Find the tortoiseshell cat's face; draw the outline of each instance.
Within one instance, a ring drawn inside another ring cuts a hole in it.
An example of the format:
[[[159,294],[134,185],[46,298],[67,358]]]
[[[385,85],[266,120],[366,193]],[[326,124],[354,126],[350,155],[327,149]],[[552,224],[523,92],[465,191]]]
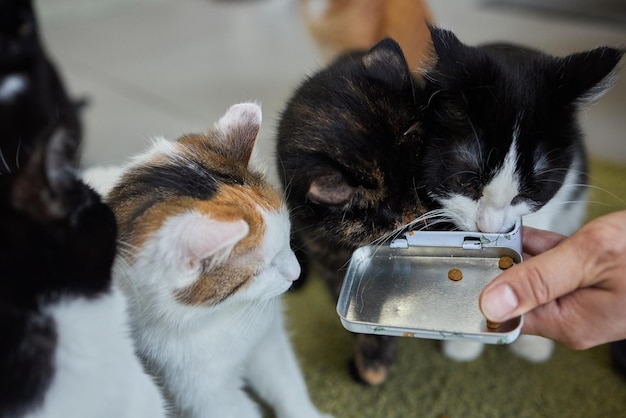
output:
[[[346,56],[303,83],[288,104],[282,116],[278,132],[278,167],[292,215],[295,230],[306,242],[308,236],[353,248],[370,243],[397,231],[424,213],[417,171],[421,145],[417,121],[418,107],[414,94],[412,79],[401,51],[395,42],[386,39],[367,53]]]

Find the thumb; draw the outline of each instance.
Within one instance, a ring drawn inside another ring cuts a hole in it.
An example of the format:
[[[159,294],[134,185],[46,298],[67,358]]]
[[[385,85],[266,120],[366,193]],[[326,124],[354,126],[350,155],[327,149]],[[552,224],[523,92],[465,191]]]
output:
[[[488,320],[501,322],[518,316],[568,293],[579,287],[583,279],[583,267],[581,258],[573,246],[568,244],[568,240],[564,240],[561,244],[527,261],[512,267],[497,277],[483,289],[479,298],[480,309]]]

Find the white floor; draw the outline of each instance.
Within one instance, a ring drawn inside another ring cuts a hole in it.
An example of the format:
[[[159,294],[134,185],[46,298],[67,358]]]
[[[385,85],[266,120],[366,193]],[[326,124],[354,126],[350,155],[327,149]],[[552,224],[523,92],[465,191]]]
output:
[[[37,0],[37,4],[43,36],[48,49],[74,95],[87,95],[92,101],[86,112],[86,140],[83,152],[84,164],[116,163],[145,148],[149,137],[160,134],[173,139],[183,133],[205,130],[232,104],[250,99],[261,103],[264,111],[264,123],[259,142],[260,153],[273,165],[273,137],[279,113],[298,82],[306,75],[318,69],[322,63],[300,20],[297,0]],[[565,54],[601,45],[626,45],[626,27],[594,21],[573,20],[481,7],[479,1],[432,0],[431,5],[438,24],[453,30],[464,41],[471,44],[496,40],[512,41],[542,49],[552,54]],[[612,161],[626,163],[626,67],[620,79],[611,91],[583,115],[591,153]]]

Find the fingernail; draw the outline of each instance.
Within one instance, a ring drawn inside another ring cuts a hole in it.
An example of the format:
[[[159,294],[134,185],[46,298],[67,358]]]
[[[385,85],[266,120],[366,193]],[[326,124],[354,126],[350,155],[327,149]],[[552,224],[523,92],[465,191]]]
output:
[[[500,284],[487,292],[483,297],[481,308],[484,315],[491,320],[499,321],[508,319],[510,315],[518,306],[518,301],[516,296],[510,286],[506,284]]]

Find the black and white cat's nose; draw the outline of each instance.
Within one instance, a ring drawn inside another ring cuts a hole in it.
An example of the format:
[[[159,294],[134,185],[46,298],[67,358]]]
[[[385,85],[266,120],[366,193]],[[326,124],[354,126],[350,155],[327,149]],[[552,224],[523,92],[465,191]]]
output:
[[[503,233],[508,232],[513,228],[515,221],[510,219],[504,211],[490,210],[483,210],[476,218],[476,230],[485,233]]]

